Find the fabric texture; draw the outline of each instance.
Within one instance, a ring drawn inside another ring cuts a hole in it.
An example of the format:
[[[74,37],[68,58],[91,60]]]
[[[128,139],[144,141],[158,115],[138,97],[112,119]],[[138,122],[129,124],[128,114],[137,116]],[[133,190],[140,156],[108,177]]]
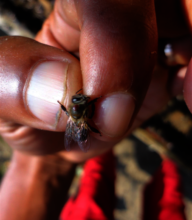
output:
[[[181,179],[180,175],[177,168],[176,164],[170,160],[166,159],[162,163],[161,167],[157,171],[150,182],[146,186],[144,190],[143,213],[143,220],[186,220],[184,209],[183,197]]]
[[[76,196],[69,199],[64,208],[61,214],[61,220],[113,220],[113,213],[115,205],[115,192],[114,188],[115,178],[115,158],[112,151],[110,151],[101,156],[96,157],[87,161],[84,167],[84,172],[80,184],[78,192]]]
[[[115,158],[112,151],[110,151],[105,154],[87,161],[84,167],[84,173],[82,177],[77,195],[69,199],[62,212],[60,218],[62,220],[113,220],[114,218],[113,214],[115,205],[115,192],[114,188],[115,178]],[[176,164],[169,160],[164,160],[160,168],[156,172],[152,179],[145,187],[143,195],[143,214],[141,218],[143,220],[186,220],[184,212],[183,193],[182,195],[181,179]]]

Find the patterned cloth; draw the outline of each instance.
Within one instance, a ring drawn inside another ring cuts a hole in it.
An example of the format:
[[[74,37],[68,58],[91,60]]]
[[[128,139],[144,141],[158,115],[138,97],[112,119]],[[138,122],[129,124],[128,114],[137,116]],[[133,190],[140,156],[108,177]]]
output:
[[[115,205],[115,192],[114,188],[115,178],[115,159],[112,150],[104,155],[88,160],[84,168],[84,172],[77,195],[69,199],[64,208],[59,219],[64,220],[113,220],[114,218],[113,214]],[[181,179],[176,166],[171,160],[164,160],[161,166],[157,171],[151,181],[147,185],[144,190],[144,208],[142,220],[186,220],[184,212],[184,206],[181,187]]]

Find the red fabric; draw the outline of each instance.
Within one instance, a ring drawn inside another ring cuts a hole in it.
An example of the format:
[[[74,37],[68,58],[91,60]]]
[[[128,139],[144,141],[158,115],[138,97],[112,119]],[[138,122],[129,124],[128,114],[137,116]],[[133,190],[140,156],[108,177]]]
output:
[[[88,160],[84,168],[84,173],[82,178],[77,196],[69,199],[62,212],[60,218],[63,220],[102,220],[113,219],[113,213],[115,202],[114,184],[115,180],[115,159],[111,150],[110,152],[98,157]]]
[[[61,220],[110,220],[114,219],[113,214],[115,198],[114,190],[115,168],[114,157],[112,151],[111,151],[101,156],[91,159],[85,164],[84,171],[84,175],[83,175],[77,196],[70,199],[65,206],[61,214]],[[186,220],[184,212],[184,206],[182,198],[181,181],[176,165],[171,160],[165,160],[150,182],[145,188],[144,193],[144,205],[143,220]]]
[[[177,167],[175,163],[169,160],[164,160],[161,167],[155,174],[153,178],[149,184],[145,187],[144,194],[144,209],[143,220],[186,220],[184,212],[184,208],[183,197],[181,187],[181,179]]]

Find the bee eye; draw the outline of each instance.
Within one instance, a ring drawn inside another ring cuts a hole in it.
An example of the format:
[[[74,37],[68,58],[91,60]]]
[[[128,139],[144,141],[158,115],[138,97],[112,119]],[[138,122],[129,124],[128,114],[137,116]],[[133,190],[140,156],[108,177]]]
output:
[[[72,98],[72,102],[76,104],[80,103],[82,101],[82,97],[74,97],[76,98]]]

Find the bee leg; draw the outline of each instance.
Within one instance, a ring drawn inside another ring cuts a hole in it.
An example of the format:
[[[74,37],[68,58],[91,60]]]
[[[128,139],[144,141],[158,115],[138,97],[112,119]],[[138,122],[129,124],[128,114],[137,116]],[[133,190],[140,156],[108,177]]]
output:
[[[69,117],[69,114],[64,105],[61,104],[60,101],[56,101],[60,104],[62,110],[65,112],[68,117]]]
[[[75,93],[78,94],[82,89],[82,88]]]
[[[94,103],[90,106],[90,108],[89,107],[90,111],[88,111],[86,113],[87,114],[87,118],[91,119],[94,116],[94,112],[95,112],[95,106]],[[90,108],[91,108],[91,109]]]
[[[89,111],[87,116],[90,120],[93,116],[95,111],[95,107],[94,103],[100,98],[103,96],[101,96],[99,97],[94,99],[87,104],[87,108],[89,106],[93,107],[92,108],[90,112]]]
[[[99,97],[94,99],[90,101],[87,105],[88,106],[94,104],[97,100],[101,98],[102,96]]]
[[[97,133],[101,135],[99,136],[102,136],[101,133],[99,132],[100,131],[95,128],[89,125],[88,126],[89,130],[95,133]]]

